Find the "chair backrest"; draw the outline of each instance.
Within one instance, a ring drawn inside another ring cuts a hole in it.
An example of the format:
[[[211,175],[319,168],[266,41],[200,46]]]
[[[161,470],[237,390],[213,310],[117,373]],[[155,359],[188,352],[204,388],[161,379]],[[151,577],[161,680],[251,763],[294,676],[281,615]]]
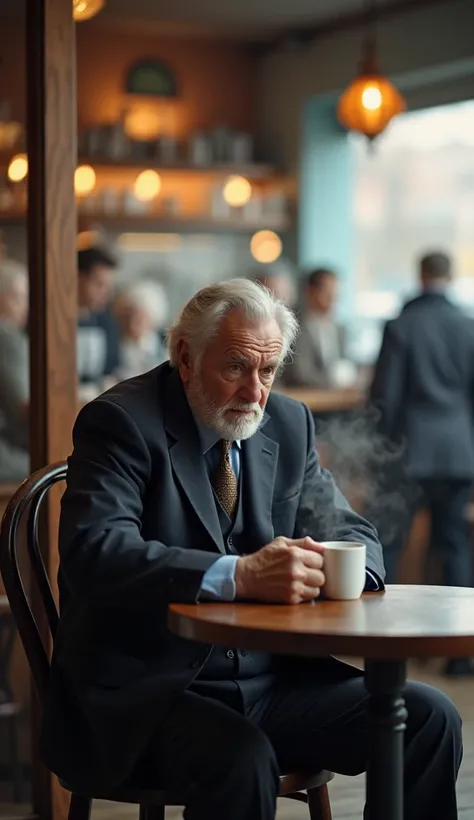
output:
[[[45,615],[53,641],[56,634],[59,618],[56,604],[42,556],[42,552],[39,540],[39,522],[42,506],[51,487],[67,478],[67,464],[62,462],[41,469],[24,481],[9,501],[2,520],[0,531],[0,570],[11,609],[32,673],[40,699],[44,703],[48,685],[50,669],[49,654],[42,639],[42,631],[38,623],[43,623]],[[36,618],[30,603],[30,593],[23,577],[19,557],[19,551],[26,538],[26,556],[28,557],[33,579],[39,592],[39,603],[42,609]]]

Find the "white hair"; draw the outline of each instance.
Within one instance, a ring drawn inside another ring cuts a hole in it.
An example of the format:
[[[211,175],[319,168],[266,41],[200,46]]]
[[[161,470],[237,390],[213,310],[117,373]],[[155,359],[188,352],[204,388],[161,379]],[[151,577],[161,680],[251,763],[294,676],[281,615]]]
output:
[[[169,301],[164,287],[160,284],[152,280],[147,280],[143,279],[136,282],[119,292],[115,301],[115,310],[118,315],[124,310],[130,307],[134,307],[147,312],[156,328],[162,328],[166,323],[169,312]]]
[[[177,322],[168,332],[168,337],[171,365],[178,365],[178,344],[182,340],[187,343],[193,355],[198,359],[202,356],[208,343],[215,335],[223,318],[232,310],[239,310],[251,322],[276,320],[283,337],[282,362],[291,350],[298,331],[298,322],[294,314],[282,301],[278,299],[263,285],[243,278],[237,278],[209,286],[198,291],[184,307]]]
[[[21,279],[28,280],[28,275],[26,267],[22,264],[16,261],[9,259],[0,260],[0,294],[5,294],[10,293],[16,284]]]

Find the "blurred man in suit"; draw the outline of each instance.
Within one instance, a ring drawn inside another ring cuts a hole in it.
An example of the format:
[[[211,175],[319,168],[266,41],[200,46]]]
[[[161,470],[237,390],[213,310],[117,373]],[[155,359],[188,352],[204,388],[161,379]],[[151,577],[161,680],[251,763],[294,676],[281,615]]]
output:
[[[115,284],[116,270],[116,261],[107,249],[97,247],[90,247],[78,249],[78,324],[77,347],[77,365],[80,384],[96,384],[98,393],[104,377],[113,376],[118,370],[120,362],[120,354],[118,326],[109,308]]]
[[[474,471],[474,321],[462,313],[446,296],[452,275],[451,259],[443,253],[431,253],[420,260],[419,267],[421,294],[405,305],[399,317],[386,325],[371,389],[371,400],[381,413],[380,426],[382,433],[401,448],[401,460],[388,471],[386,478],[394,491],[401,487],[404,498],[404,509],[395,526],[393,521],[386,521],[391,531],[385,537],[382,509],[379,526],[389,582],[395,582],[397,561],[405,542],[414,513],[421,507],[428,507],[431,513],[433,546],[440,551],[446,585],[472,586],[471,546],[467,513]],[[474,670],[468,661],[448,662],[447,674],[464,674]]]
[[[274,377],[295,338],[297,323],[291,310],[254,282],[237,279],[203,289],[190,300],[170,334],[170,362],[119,385],[83,408],[76,423],[60,525],[60,586],[61,618],[55,645],[42,748],[47,765],[78,789],[96,790],[124,783],[153,787],[161,784],[184,797],[186,820],[274,820],[280,769],[331,770],[353,775],[366,769],[368,747],[363,672],[330,658],[307,662],[260,652],[209,646],[179,639],[167,630],[167,606],[172,601],[248,599],[294,605],[317,597],[324,580],[322,539],[359,540],[367,546],[366,589],[382,589],[384,572],[380,545],[373,527],[354,513],[317,460],[312,418],[306,406],[271,391]],[[461,757],[460,720],[452,703],[441,692],[414,682],[405,689],[408,717],[405,739],[405,820],[456,819],[455,780]]]
[[[333,312],[338,294],[339,284],[335,272],[326,268],[319,268],[309,273],[304,292],[304,305],[302,311],[301,327],[293,358],[285,369],[284,382],[287,387],[302,387],[325,388],[333,386],[337,364],[344,358],[345,348],[345,337],[344,328],[334,320]]]

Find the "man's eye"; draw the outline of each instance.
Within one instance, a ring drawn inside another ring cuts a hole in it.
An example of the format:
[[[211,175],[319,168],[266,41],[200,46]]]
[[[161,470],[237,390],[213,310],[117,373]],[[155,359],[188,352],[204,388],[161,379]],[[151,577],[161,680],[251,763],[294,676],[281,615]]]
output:
[[[266,376],[270,376],[271,375],[275,372],[275,368],[273,366],[269,366],[267,367],[262,369],[261,373]]]
[[[236,363],[229,365],[229,370],[233,372],[240,372],[242,369],[242,365],[240,364],[234,364]]]

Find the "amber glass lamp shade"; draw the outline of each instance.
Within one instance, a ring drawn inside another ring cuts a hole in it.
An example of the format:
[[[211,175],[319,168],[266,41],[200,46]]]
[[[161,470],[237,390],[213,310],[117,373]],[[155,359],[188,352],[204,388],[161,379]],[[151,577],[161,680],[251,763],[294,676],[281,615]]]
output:
[[[105,6],[105,0],[73,0],[73,18],[77,21],[82,21],[90,19],[98,13]]]
[[[360,132],[372,140],[383,132],[392,119],[405,110],[406,106],[405,100],[401,94],[380,71],[377,58],[375,40],[371,38],[366,42],[358,76],[354,80],[340,97],[337,109],[338,119],[343,126],[352,131]]]
[[[403,97],[393,85],[383,75],[363,75],[356,78],[340,98],[337,111],[338,118],[342,125],[350,130],[360,132],[372,140],[382,132],[393,118],[405,110],[406,106]]]

